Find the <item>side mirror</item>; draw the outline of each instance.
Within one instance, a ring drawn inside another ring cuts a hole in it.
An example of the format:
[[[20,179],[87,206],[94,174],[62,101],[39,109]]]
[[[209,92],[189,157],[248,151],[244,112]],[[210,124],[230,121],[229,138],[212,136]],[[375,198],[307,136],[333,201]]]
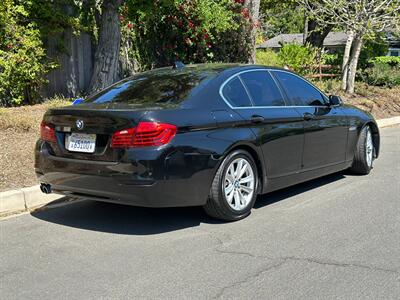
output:
[[[334,95],[330,95],[329,98],[329,105],[332,106],[338,106],[342,104],[343,103],[342,99],[338,96]]]

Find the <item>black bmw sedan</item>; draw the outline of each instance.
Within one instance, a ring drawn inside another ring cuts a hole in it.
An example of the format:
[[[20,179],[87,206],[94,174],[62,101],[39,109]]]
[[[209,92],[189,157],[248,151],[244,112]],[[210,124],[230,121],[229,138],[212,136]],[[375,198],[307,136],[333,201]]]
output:
[[[378,157],[380,141],[377,124],[371,115],[349,105],[344,105],[338,96],[328,96],[303,78],[286,70],[253,65],[205,64],[156,69],[123,80],[75,105],[49,110],[45,115],[41,124],[41,136],[36,145],[35,156],[35,170],[44,193],[54,192],[80,198],[150,207],[202,206],[211,217],[227,220],[237,220],[248,216],[258,195],[266,193],[321,176],[347,169],[359,174],[368,174],[372,168],[373,160]]]

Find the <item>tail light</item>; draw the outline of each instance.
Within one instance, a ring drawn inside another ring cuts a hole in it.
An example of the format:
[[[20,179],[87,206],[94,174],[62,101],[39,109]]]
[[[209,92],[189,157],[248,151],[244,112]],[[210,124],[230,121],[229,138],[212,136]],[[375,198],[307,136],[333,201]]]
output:
[[[54,126],[43,121],[42,120],[40,127],[40,136],[42,140],[50,142],[56,142],[56,136]]]
[[[128,148],[135,147],[158,146],[168,144],[175,135],[178,128],[174,125],[162,123],[150,122],[139,122],[137,127],[127,129],[115,132],[112,137],[111,148]]]

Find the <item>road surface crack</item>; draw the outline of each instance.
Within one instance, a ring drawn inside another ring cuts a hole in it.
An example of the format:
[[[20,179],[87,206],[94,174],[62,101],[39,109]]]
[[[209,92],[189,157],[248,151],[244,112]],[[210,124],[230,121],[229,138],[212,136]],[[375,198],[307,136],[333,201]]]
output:
[[[300,261],[318,264],[321,265],[333,266],[346,268],[347,267],[359,268],[378,272],[384,272],[386,273],[400,275],[400,271],[396,269],[393,269],[378,267],[367,265],[356,263],[351,263],[339,262],[331,260],[325,260],[313,258],[304,258],[292,256],[288,256],[290,257],[285,257],[286,259],[294,261]]]
[[[279,256],[277,257],[265,255],[259,255],[246,251],[239,251],[226,249],[226,242],[222,239],[213,233],[208,232],[219,244],[213,249],[220,254],[244,256],[255,259],[264,259],[275,261],[279,261],[273,265],[269,265],[262,269],[250,275],[243,279],[234,282],[224,287],[222,287],[215,297],[216,299],[222,297],[226,290],[235,286],[244,284],[274,269],[278,268],[286,263],[296,261],[328,266],[344,268],[355,268],[362,269],[373,272],[381,272],[393,275],[400,275],[400,271],[396,269],[385,268],[356,263],[341,262],[333,260],[321,259],[310,257],[284,256]]]
[[[281,266],[285,263],[286,263],[286,259],[272,265],[269,265],[255,273],[252,274],[243,279],[234,282],[220,289],[220,290],[213,299],[218,299],[222,297],[226,290],[230,288],[235,286],[244,284],[252,280],[273,269],[279,268]]]
[[[256,255],[249,252],[241,251],[237,251],[215,248],[216,252],[235,255],[241,255],[248,256],[254,258],[266,259],[273,260],[283,260],[300,261],[322,265],[341,267],[352,267],[366,269],[371,271],[375,271],[384,272],[392,274],[400,275],[400,271],[396,269],[392,269],[372,266],[356,263],[352,263],[340,262],[332,260],[327,260],[312,258],[308,258],[292,256],[281,256],[277,257],[262,255]]]

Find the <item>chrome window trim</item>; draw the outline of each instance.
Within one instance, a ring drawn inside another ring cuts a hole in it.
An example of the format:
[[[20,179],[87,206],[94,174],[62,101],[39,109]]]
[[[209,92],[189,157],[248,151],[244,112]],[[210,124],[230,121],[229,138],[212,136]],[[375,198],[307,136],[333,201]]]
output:
[[[293,75],[299,78],[319,91],[324,98],[329,99],[322,91],[309,82],[298,75],[284,70],[276,69],[251,69],[247,70],[241,71],[232,75],[222,83],[219,89],[219,93],[221,97],[228,106],[232,109],[247,109],[270,108],[279,108],[277,109],[286,108],[308,108],[312,107],[319,108],[325,108],[328,106],[324,105],[318,106],[314,105],[296,106],[287,105],[283,106],[246,106],[240,107],[236,106],[232,106],[228,100],[224,96],[222,91],[226,84],[233,79],[241,74],[251,72],[260,71],[264,71],[268,72],[275,71],[288,73]],[[247,94],[248,93],[246,88],[241,80],[241,82]],[[273,74],[271,75],[275,83],[276,84]],[[239,80],[241,79],[239,76]],[[250,100],[252,102],[251,97]]]
[[[227,105],[232,109],[241,108],[254,108],[254,106],[244,107],[232,106],[228,100],[227,100],[223,94],[223,89],[227,83],[228,83],[236,77],[237,77],[241,74],[253,71],[264,71],[267,69],[250,69],[252,70],[247,70],[241,71],[232,75],[222,83],[219,89],[219,93],[222,98]],[[248,93],[246,88],[243,83],[240,77],[239,78],[239,79],[245,91],[248,96],[251,103],[252,103],[252,101]]]

